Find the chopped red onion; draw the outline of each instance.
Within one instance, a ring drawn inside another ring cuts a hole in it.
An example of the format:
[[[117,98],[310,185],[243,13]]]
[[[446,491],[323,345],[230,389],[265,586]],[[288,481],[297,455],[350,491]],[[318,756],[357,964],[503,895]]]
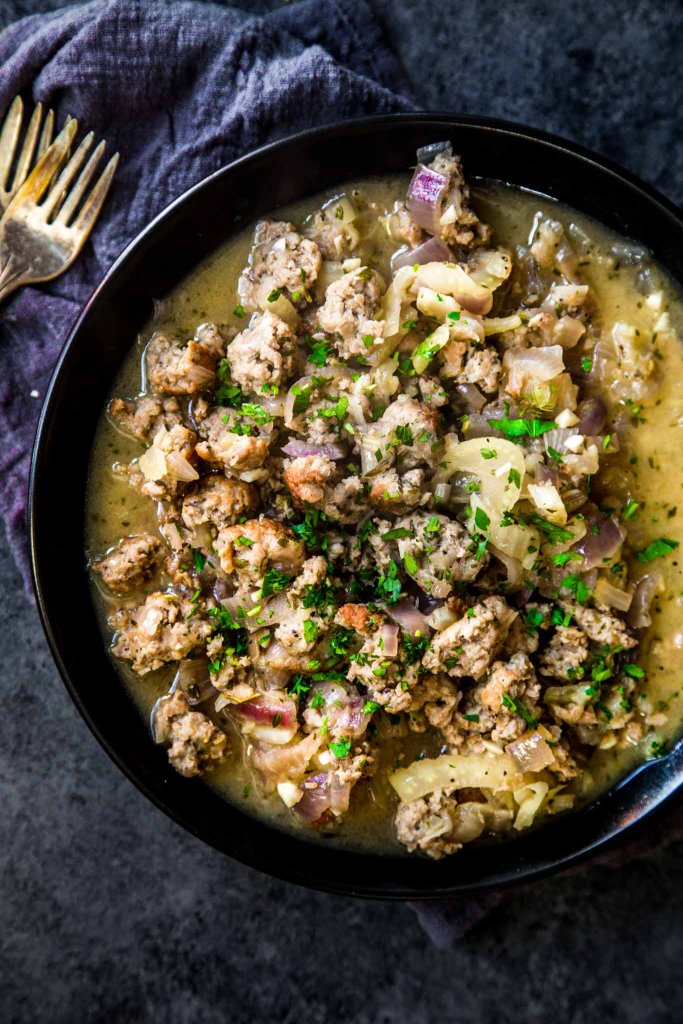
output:
[[[557,466],[541,463],[536,468],[534,474],[534,483],[550,483],[558,488],[560,476]]]
[[[584,556],[583,572],[600,567],[617,553],[621,547],[626,536],[626,531],[620,523],[612,517],[604,518],[597,516],[587,522],[587,534],[571,549]]]
[[[344,814],[349,808],[352,783],[348,781],[340,781],[336,773],[332,772],[330,782],[330,809],[334,815],[339,815]]]
[[[282,448],[282,452],[292,458],[297,458],[309,456],[321,456],[333,461],[345,459],[347,452],[343,446],[335,444],[322,444],[318,445],[298,440],[291,440]]]
[[[293,699],[272,691],[266,695],[263,695],[235,706],[234,711],[240,716],[259,722],[274,726],[275,719],[278,726],[289,727],[296,721],[296,705]]]
[[[420,265],[432,262],[452,262],[453,256],[447,245],[439,238],[432,236],[414,249],[406,251],[400,250],[391,257],[391,270],[395,271],[404,266]]]
[[[467,408],[476,412],[480,412],[483,407],[486,403],[486,399],[475,385],[471,383],[465,383],[455,385],[455,390],[462,398]]]
[[[225,580],[219,577],[216,577],[213,587],[213,595],[216,600],[220,602],[228,598],[231,589]]]
[[[606,407],[602,399],[595,397],[580,403],[577,412],[579,419],[579,423],[574,432],[589,436],[596,436],[601,434],[606,423],[607,413]]]
[[[650,611],[651,606],[657,594],[662,592],[664,588],[663,578],[659,572],[654,571],[646,574],[639,579],[635,587],[631,605],[627,617],[627,624],[633,629],[639,629],[649,627],[652,622]]]
[[[439,235],[441,231],[440,218],[445,195],[449,182],[449,178],[420,164],[416,169],[408,189],[406,204],[409,213],[417,224],[433,235]]]
[[[387,613],[404,631],[412,636],[419,634],[429,636],[431,631],[426,616],[407,599],[403,599],[396,604],[386,608]]]
[[[396,657],[398,653],[398,640],[399,628],[398,624],[385,623],[382,627],[381,631],[382,651],[383,655],[390,658]]]
[[[543,434],[543,443],[546,451],[553,449],[561,454],[565,454],[570,451],[566,446],[566,442],[569,437],[575,436],[581,432],[578,426],[570,428],[556,428]]]
[[[217,696],[218,692],[211,683],[207,660],[202,658],[184,660],[179,663],[179,667],[174,682],[187,696],[190,704],[195,706],[213,696]]]
[[[319,773],[305,779],[302,798],[297,803],[294,809],[296,814],[311,822],[317,821],[330,807],[331,796],[329,779],[327,773]]]

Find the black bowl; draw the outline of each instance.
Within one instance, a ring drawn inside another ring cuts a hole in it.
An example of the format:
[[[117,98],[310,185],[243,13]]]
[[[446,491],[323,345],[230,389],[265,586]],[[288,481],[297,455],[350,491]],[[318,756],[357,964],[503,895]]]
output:
[[[198,781],[184,780],[169,767],[164,750],[152,744],[148,729],[114,671],[103,644],[84,568],[84,508],[88,463],[98,418],[113,380],[138,331],[151,314],[153,299],[164,294],[240,225],[293,200],[363,175],[409,172],[417,146],[449,137],[464,159],[468,177],[500,179],[567,203],[649,248],[675,279],[683,282],[683,222],[677,209],[645,184],[595,155],[554,137],[504,122],[444,115],[408,114],[365,119],[311,131],[264,148],[212,175],[177,200],[128,247],[94,293],[69,338],[51,382],[38,429],[32,467],[29,512],[35,588],[44,628],[65,685],[88,725],[115,762],[144,793],[178,823],[208,843],[244,863],[283,878],[318,889],[383,898],[433,898],[528,880],[572,863],[647,815],[683,782],[683,756],[678,753],[640,768],[587,808],[508,841],[464,849],[454,858],[434,863],[425,858],[374,855],[344,851],[288,835],[235,809]]]

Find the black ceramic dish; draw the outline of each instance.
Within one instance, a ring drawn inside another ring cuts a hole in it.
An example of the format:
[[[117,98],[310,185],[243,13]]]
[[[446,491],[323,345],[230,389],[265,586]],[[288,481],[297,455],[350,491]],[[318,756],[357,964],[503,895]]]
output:
[[[84,567],[83,514],[88,462],[97,422],[112,382],[139,329],[151,314],[153,298],[162,296],[239,226],[283,204],[356,177],[382,173],[408,173],[417,147],[447,137],[463,157],[468,176],[501,179],[565,202],[651,249],[673,278],[683,283],[683,218],[672,204],[632,176],[588,152],[556,138],[505,122],[442,115],[410,114],[365,119],[309,132],[267,147],[214,174],[178,199],[136,239],[110,270],[88,304],[70,336],[52,380],[41,417],[32,466],[29,513],[35,586],[43,624],[66,687],[92,731],[120,768],[155,803],[190,832],[242,862],[288,880],[319,889],[384,898],[434,898],[526,881],[574,862],[649,814],[683,783],[683,749],[641,767],[587,808],[505,842],[466,848],[454,858],[433,862],[425,858],[358,854],[292,837],[238,811],[200,782],[183,779],[169,767],[165,752],[152,744],[148,729],[117,677],[103,646]]]

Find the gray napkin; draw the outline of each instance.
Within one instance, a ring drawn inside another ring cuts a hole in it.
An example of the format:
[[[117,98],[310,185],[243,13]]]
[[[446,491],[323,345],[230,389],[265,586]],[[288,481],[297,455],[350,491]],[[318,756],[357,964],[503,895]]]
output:
[[[0,433],[4,441],[0,449],[0,507],[14,555],[30,589],[25,515],[30,451],[41,401],[57,356],[82,306],[108,267],[131,239],[174,198],[212,172],[246,152],[299,130],[356,116],[410,109],[405,78],[365,0],[305,0],[261,17],[213,4],[96,0],[92,3],[23,19],[0,34],[0,116],[17,93],[56,109],[61,121],[68,112],[122,154],[113,189],[84,253],[65,276],[40,287],[20,290],[0,311]]]

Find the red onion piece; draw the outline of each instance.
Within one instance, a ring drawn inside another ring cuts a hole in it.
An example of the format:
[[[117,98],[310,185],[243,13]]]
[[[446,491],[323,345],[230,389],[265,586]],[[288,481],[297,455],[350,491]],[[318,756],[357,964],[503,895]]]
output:
[[[536,468],[534,474],[534,483],[545,483],[549,482],[558,488],[560,476],[558,468],[554,465],[549,465],[541,462]]]
[[[331,796],[329,780],[327,774],[321,773],[308,777],[304,782],[309,783],[316,783],[315,787],[303,787],[303,797],[298,801],[294,808],[295,812],[309,822],[316,822],[330,807]]]
[[[604,402],[598,397],[588,399],[580,404],[577,411],[579,418],[579,423],[574,431],[588,436],[596,436],[601,434],[606,423],[607,411]]]
[[[389,658],[397,657],[398,651],[398,640],[399,628],[398,624],[385,623],[382,627],[381,631],[382,651],[383,655]]]
[[[593,520],[586,522],[588,533],[571,549],[583,555],[584,561],[583,572],[603,566],[605,560],[612,558],[620,549],[626,536],[626,531],[620,523],[613,518],[602,518],[596,516]]]
[[[343,446],[334,444],[326,444],[318,445],[296,440],[291,440],[282,448],[282,452],[292,458],[297,458],[309,456],[321,456],[333,461],[343,459],[347,456],[347,451]]]
[[[349,781],[340,781],[336,774],[332,772],[330,783],[330,809],[334,815],[339,815],[344,814],[349,808],[352,785]]]
[[[556,428],[543,434],[543,442],[546,452],[551,448],[562,454],[566,454],[569,450],[566,446],[565,442],[569,437],[576,436],[580,431],[578,426],[570,428]]]
[[[272,691],[271,693],[258,697],[235,706],[234,710],[237,715],[256,721],[273,725],[273,719],[278,715],[280,716],[277,725],[289,728],[295,722],[296,714],[296,706],[293,699]]]
[[[483,407],[486,403],[486,399],[479,390],[476,385],[469,383],[455,385],[455,390],[463,399],[467,408],[476,412],[480,412]]]
[[[419,634],[429,636],[431,632],[427,619],[420,610],[407,599],[403,599],[396,604],[386,607],[387,613],[404,631],[412,636]]]
[[[214,583],[213,590],[213,595],[216,600],[220,602],[227,598],[230,593],[230,588],[224,579],[217,577]]]
[[[363,713],[364,701],[356,689],[349,684],[345,686],[331,682],[323,682],[309,692],[309,708],[310,701],[319,694],[324,698],[324,713],[328,720],[328,728],[330,733],[336,737],[342,736],[356,738],[364,733],[372,715]]]
[[[452,262],[453,256],[447,245],[439,238],[433,236],[412,250],[406,251],[400,250],[391,257],[391,270],[395,271],[404,266],[420,265],[432,262]]]
[[[211,683],[207,660],[202,658],[184,660],[180,662],[175,681],[178,687],[186,694],[191,705],[197,705],[213,696],[217,696],[218,692]]]
[[[639,629],[649,627],[652,621],[650,613],[650,608],[657,594],[662,592],[664,588],[663,579],[659,572],[654,571],[643,576],[637,581],[634,591],[632,601],[627,617],[627,624],[634,629]]]
[[[439,235],[441,231],[440,218],[445,195],[449,182],[448,177],[420,164],[416,169],[408,189],[406,204],[409,213],[417,224],[433,235]]]

